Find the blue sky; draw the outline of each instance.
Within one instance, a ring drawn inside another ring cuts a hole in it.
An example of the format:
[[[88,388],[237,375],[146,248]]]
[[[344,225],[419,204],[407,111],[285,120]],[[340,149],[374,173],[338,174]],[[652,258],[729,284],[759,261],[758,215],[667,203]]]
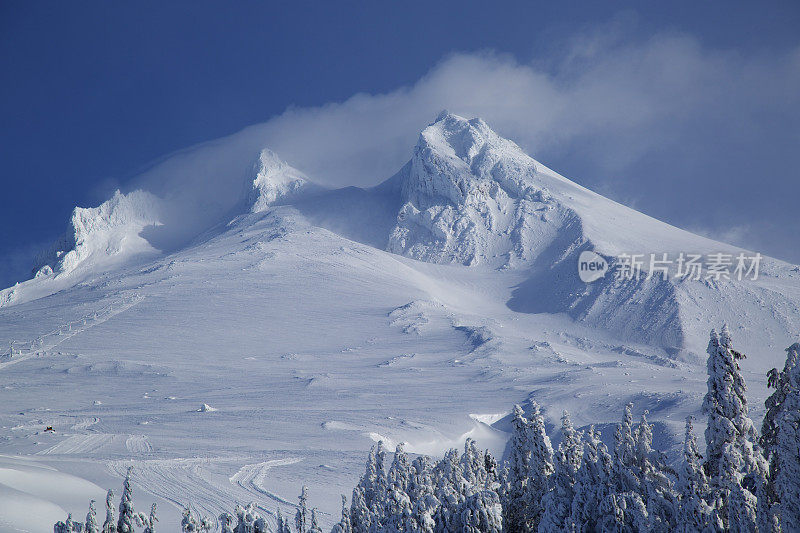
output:
[[[163,154],[264,122],[278,153],[306,171],[321,168],[332,158],[356,157],[359,142],[375,151],[375,161],[324,177],[329,185],[370,184],[387,177],[434,108],[445,107],[457,113],[480,114],[501,133],[517,141],[540,161],[582,184],[670,223],[799,263],[800,235],[796,204],[800,191],[800,11],[797,2],[574,2],[563,8],[550,1],[489,4],[484,2],[184,2],[0,2],[0,183],[3,201],[0,218],[0,286],[26,278],[33,254],[64,231],[72,206],[98,205],[118,187],[130,188],[140,170]],[[325,132],[338,127],[355,129],[341,144],[327,142]]]

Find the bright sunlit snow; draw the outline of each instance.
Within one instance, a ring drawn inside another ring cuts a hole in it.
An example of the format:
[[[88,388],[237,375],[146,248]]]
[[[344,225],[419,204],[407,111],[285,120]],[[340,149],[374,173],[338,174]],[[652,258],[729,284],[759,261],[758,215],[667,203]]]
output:
[[[213,518],[236,502],[257,501],[269,514],[281,506],[288,517],[304,482],[326,526],[337,520],[340,493],[348,494],[361,472],[366,451],[374,442],[407,443],[407,452],[438,455],[469,437],[501,456],[512,406],[530,397],[544,407],[547,423],[556,425],[565,408],[576,425],[616,421],[628,400],[656,423],[656,441],[666,448],[680,441],[685,415],[698,413],[706,387],[705,352],[709,330],[726,322],[747,359],[742,363],[755,419],[766,394],[764,372],[781,363],[800,326],[800,274],[797,267],[765,257],[758,280],[618,280],[610,274],[592,284],[582,283],[576,272],[579,253],[591,249],[611,261],[622,253],[737,252],[741,250],[664,224],[579,186],[530,158],[512,142],[497,136],[484,121],[443,113],[421,134],[407,165],[376,188],[327,190],[262,147],[218,173],[238,186],[201,221],[176,220],[175,194],[138,191],[117,194],[97,208],[75,209],[66,237],[44,256],[34,278],[0,292],[0,376],[0,432],[4,453],[0,460],[0,525],[16,524],[23,506],[39,505],[43,523],[85,514],[89,497],[104,502],[103,488],[118,488],[128,466],[136,467],[137,502],[159,501],[163,524],[177,524],[180,506],[189,504]],[[162,163],[172,173],[191,173],[213,145]]]

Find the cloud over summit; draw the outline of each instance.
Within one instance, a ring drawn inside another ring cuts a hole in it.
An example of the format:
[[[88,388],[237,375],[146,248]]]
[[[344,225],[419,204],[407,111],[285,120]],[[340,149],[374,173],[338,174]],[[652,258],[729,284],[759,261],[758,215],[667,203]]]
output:
[[[690,35],[660,34],[643,41],[627,42],[608,33],[596,32],[565,41],[555,59],[547,65],[521,63],[512,56],[487,52],[451,54],[413,84],[382,94],[359,93],[342,102],[309,108],[291,107],[278,116],[224,139],[203,145],[205,154],[194,173],[170,173],[174,158],[148,172],[136,184],[184,198],[188,210],[207,208],[207,203],[233,203],[240,193],[238,182],[261,147],[268,147],[319,183],[330,187],[375,185],[395,173],[409,157],[418,134],[443,108],[467,117],[479,116],[500,134],[515,141],[537,159],[574,180],[678,226],[704,228],[707,233],[738,235],[743,245],[798,262],[796,235],[779,233],[789,222],[781,213],[800,192],[798,182],[787,177],[800,167],[800,157],[793,148],[800,139],[800,46],[780,52],[750,54],[706,48]],[[733,223],[726,214],[732,211],[752,215],[753,221]],[[758,183],[758,194],[751,194],[754,182]],[[193,157],[190,150],[177,160]],[[741,229],[732,233],[729,223]]]

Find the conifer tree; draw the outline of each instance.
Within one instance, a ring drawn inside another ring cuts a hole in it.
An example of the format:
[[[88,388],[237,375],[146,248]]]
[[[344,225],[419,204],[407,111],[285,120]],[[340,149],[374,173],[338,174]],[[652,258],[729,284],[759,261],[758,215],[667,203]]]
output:
[[[145,526],[144,533],[155,533],[155,524],[158,520],[156,514],[157,507],[155,502],[151,507],[150,513],[148,518],[144,523]]]
[[[647,410],[642,415],[641,420],[636,429],[635,436],[636,443],[635,456],[636,468],[640,482],[639,493],[647,509],[649,525],[649,530],[666,532],[674,530],[676,497],[670,475],[674,477],[674,472],[668,467],[666,457],[652,448],[653,432],[653,426],[647,422]]]
[[[798,430],[800,423],[797,416],[800,406],[798,399],[800,388],[800,343],[795,343],[786,350],[787,356],[783,370],[772,369],[767,375],[768,387],[776,389],[766,400],[765,405],[767,410],[763,421],[760,442],[769,461],[769,476],[762,495],[759,495],[760,518],[759,523],[761,529],[777,529],[775,523],[779,520],[784,524],[800,524],[800,485],[797,481],[800,470],[800,434]],[[784,467],[790,470],[789,474],[781,471]]]
[[[640,493],[639,469],[637,465],[636,442],[634,435],[632,412],[632,403],[625,406],[622,422],[617,425],[615,432],[615,444],[611,472],[611,481],[608,494],[601,505],[602,521],[602,529],[607,530],[617,528],[624,530],[643,530],[648,528],[649,520],[646,505]]]
[[[533,401],[530,421],[525,418],[523,410],[519,405],[515,406],[512,424],[513,430],[509,446],[509,460],[506,484],[503,522],[507,531],[517,533],[537,530],[543,509],[542,500],[548,489],[548,478],[553,472],[553,453],[550,441],[545,432],[544,420],[538,405]]]
[[[308,501],[308,488],[304,485],[301,490],[298,507],[295,517],[295,522],[297,533],[305,533],[308,531],[309,523],[309,514],[307,505]]]
[[[572,507],[577,474],[582,462],[583,450],[581,435],[572,425],[568,412],[564,411],[562,417],[562,438],[555,457],[554,473],[550,478],[550,489],[544,497],[544,511],[538,528],[538,532],[553,533],[573,530],[572,518]]]
[[[196,519],[191,510],[191,508],[188,504],[184,509],[182,514],[181,529],[182,533],[196,533],[199,529],[199,525]]]
[[[412,508],[413,518],[416,529],[419,533],[433,533],[436,524],[434,518],[440,509],[440,502],[435,494],[436,490],[434,485],[431,461],[427,456],[418,456],[412,463],[412,471],[409,488],[407,492],[412,502]]]
[[[722,524],[713,523],[713,509],[708,503],[711,493],[705,473],[702,467],[702,457],[699,452],[696,438],[693,432],[692,419],[689,415],[686,420],[682,467],[679,474],[679,483],[678,487],[679,495],[678,509],[676,513],[676,525],[678,533],[693,533],[710,529],[721,530]]]
[[[280,506],[277,511],[277,524],[276,533],[291,533],[291,530],[288,519],[285,519],[282,514]]]
[[[395,485],[388,491],[384,526],[382,530],[388,533],[399,533],[407,531],[413,531],[415,528],[414,524],[412,504],[410,499],[407,494]]]
[[[756,529],[756,495],[759,486],[766,483],[767,463],[755,444],[756,433],[748,414],[745,384],[737,361],[746,357],[732,348],[730,333],[726,325],[719,335],[712,329],[708,349],[708,391],[703,402],[703,411],[709,417],[705,434],[707,447],[705,469],[714,489],[721,492],[723,505],[720,511],[724,527],[734,529],[739,527]]]
[[[417,501],[425,494],[433,494],[435,491],[433,486],[431,461],[429,457],[422,455],[415,458],[411,464],[411,470],[407,492],[412,501]]]
[[[389,470],[387,478],[388,482],[388,486],[392,486],[400,490],[405,492],[409,484],[411,473],[411,464],[407,454],[404,450],[403,443],[399,443],[396,447],[394,458]]]
[[[97,520],[97,514],[95,506],[95,500],[90,500],[88,514],[87,512],[84,528],[85,533],[99,533],[100,529]]]
[[[486,458],[484,453],[478,449],[475,441],[470,438],[465,439],[464,452],[460,460],[462,475],[467,483],[475,487],[484,486],[488,480],[488,475],[486,467]]]
[[[316,508],[312,508],[311,513],[311,524],[309,529],[309,533],[322,533],[322,529],[319,525],[316,514]]]
[[[457,513],[456,531],[467,533],[499,533],[503,530],[502,525],[502,508],[498,494],[495,491],[484,489],[475,492],[462,503]]]
[[[435,495],[439,503],[434,519],[436,523],[436,531],[452,531],[455,527],[457,510],[466,497],[466,486],[461,471],[460,457],[457,450],[451,448],[433,469],[433,479],[435,487]]]
[[[350,510],[351,527],[354,533],[368,533],[371,528],[371,520],[370,511],[364,495],[364,488],[359,484],[354,488],[352,498]]]
[[[763,424],[770,428],[765,434],[765,445],[774,465],[769,486],[777,501],[778,514],[784,530],[800,525],[800,473],[800,343],[795,343],[787,349],[787,359],[783,371],[779,374],[774,369],[771,373],[772,377],[770,385],[777,390],[767,401],[768,412]]]
[[[639,480],[635,466],[636,451],[635,453],[636,443],[634,437],[632,410],[632,403],[626,405],[622,422],[618,425],[615,431],[615,444],[613,466],[613,478],[616,491],[620,493],[631,492],[636,492],[639,488]]]
[[[119,517],[117,525],[117,533],[131,533],[134,531],[136,516],[132,499],[132,484],[131,479],[133,468],[129,466],[123,485],[123,491],[119,507]]]
[[[218,518],[221,530],[221,533],[234,533],[234,517],[230,513],[224,512]],[[278,509],[278,529],[277,533],[283,533],[281,529],[282,517],[280,513],[280,509]]]
[[[356,511],[360,513],[366,512],[366,516],[351,517],[354,531],[363,526],[371,529],[380,528],[384,517],[387,491],[387,478],[385,470],[385,452],[382,440],[370,450],[364,474],[359,482],[358,486],[361,490],[358,496],[359,500],[363,499],[363,503],[356,500],[357,496],[354,491],[353,504],[357,506]]]
[[[334,526],[331,533],[352,533],[352,530],[350,518],[350,512],[347,506],[347,499],[345,495],[341,495],[342,505],[341,513],[341,517],[340,521],[336,524]]]
[[[583,446],[584,450],[581,467],[577,473],[571,513],[571,520],[575,527],[577,532],[586,533],[599,530],[599,512],[601,504],[609,493],[609,486],[611,482],[611,466],[612,460],[606,447],[600,439],[600,434],[591,426],[586,435]]]
[[[103,525],[103,533],[116,533],[116,529],[117,530],[115,517],[114,496],[113,490],[109,490],[107,494],[106,505],[106,518]]]

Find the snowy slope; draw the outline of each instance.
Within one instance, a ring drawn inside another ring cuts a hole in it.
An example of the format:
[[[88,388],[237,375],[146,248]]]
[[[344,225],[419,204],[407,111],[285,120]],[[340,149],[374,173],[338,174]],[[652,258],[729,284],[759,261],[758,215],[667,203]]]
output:
[[[512,142],[498,136],[480,119],[468,120],[445,112],[422,132],[411,159],[398,174],[372,190],[349,189],[331,193],[324,199],[316,198],[309,207],[301,201],[298,206],[316,223],[352,239],[426,262],[525,270],[528,278],[517,287],[507,305],[524,313],[567,313],[573,318],[613,333],[621,339],[657,345],[670,351],[673,357],[686,357],[705,347],[707,323],[746,324],[772,336],[789,337],[800,328],[800,287],[797,267],[767,258],[761,264],[761,280],[700,280],[648,277],[645,270],[637,280],[618,280],[614,274],[588,286],[575,275],[580,252],[591,249],[608,259],[613,273],[619,254],[708,254],[722,252],[735,255],[743,250],[680,230],[605,198],[570,181],[532,159]],[[354,205],[344,211],[341,206],[348,202]]]
[[[490,425],[531,395],[544,407],[551,422],[569,408],[577,425],[615,422],[628,400],[658,423],[657,437],[668,443],[681,431],[684,415],[698,413],[705,384],[703,354],[709,329],[729,321],[737,347],[749,355],[744,368],[756,419],[765,394],[763,371],[778,364],[800,327],[798,272],[783,262],[767,260],[760,280],[722,283],[603,279],[587,286],[577,278],[577,253],[590,248],[610,259],[621,252],[721,251],[732,248],[663,224],[582,188],[536,162],[480,121],[444,114],[423,131],[408,165],[374,189],[325,190],[268,151],[256,150],[229,170],[233,193],[213,209],[183,246],[167,249],[158,237],[173,231],[168,191],[122,193],[71,222],[75,241],[66,240],[59,258],[74,252],[75,262],[49,261],[53,271],[2,292],[6,303],[0,309],[0,347],[16,341],[14,356],[0,357],[0,434],[4,453],[25,457],[104,487],[117,488],[128,464],[136,466],[137,504],[142,509],[155,499],[164,513],[162,528],[177,520],[177,504],[191,502],[209,516],[252,499],[270,511],[290,508],[305,481],[329,524],[339,511],[338,493],[350,493],[372,441],[409,442],[408,451],[437,454],[471,436],[499,453],[506,434]],[[64,495],[52,494],[47,501],[80,517],[86,511]],[[164,163],[177,172],[177,161]]]

